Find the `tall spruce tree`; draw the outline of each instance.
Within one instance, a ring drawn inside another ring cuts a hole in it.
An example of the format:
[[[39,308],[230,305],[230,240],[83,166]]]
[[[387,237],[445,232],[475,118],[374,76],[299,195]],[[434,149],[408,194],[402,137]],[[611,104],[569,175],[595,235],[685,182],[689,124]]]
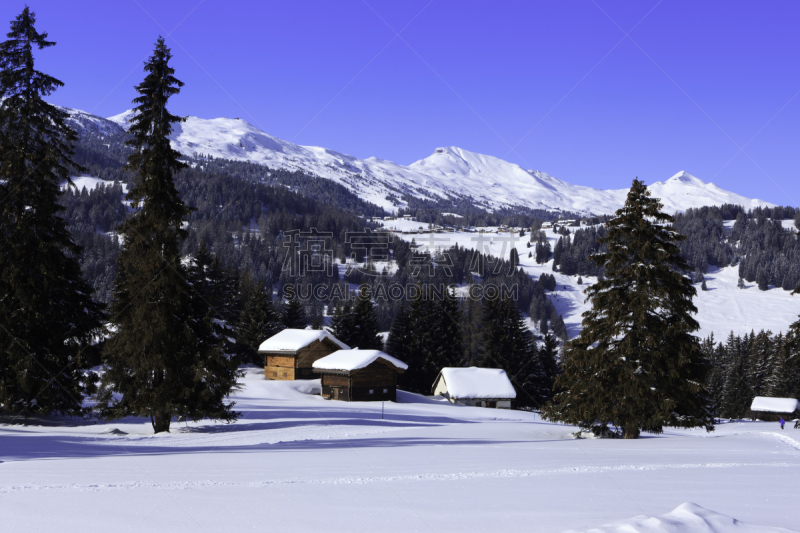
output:
[[[482,366],[500,368],[505,370],[517,392],[517,404],[541,407],[541,400],[546,396],[544,371],[531,333],[528,329],[515,302],[508,297],[484,301],[483,312],[483,341]]]
[[[83,395],[94,393],[95,379],[83,375],[89,365],[85,350],[101,331],[103,311],[91,298],[92,289],[82,278],[77,258],[82,250],[72,239],[60,214],[64,210],[58,203],[61,182],[70,182],[70,172],[80,168],[72,161],[76,133],[67,125],[68,113],[42,100],[64,83],[35,69],[34,49],[41,50],[55,45],[45,32],[40,33],[35,29],[36,15],[27,6],[11,24],[8,40],[0,44],[0,132],[0,410],[29,414],[46,413],[75,414],[81,412]]]
[[[404,302],[401,305],[393,319],[391,325],[385,348],[386,353],[404,362],[410,361],[410,351],[413,340],[409,314]]]
[[[140,95],[133,101],[137,105],[129,132],[131,139],[126,143],[135,150],[128,158],[128,170],[136,173],[134,184],[127,196],[134,210],[132,216],[118,228],[123,237],[117,265],[118,270],[112,306],[115,334],[106,342],[105,353],[106,370],[99,399],[106,416],[117,417],[129,415],[149,417],[155,433],[168,431],[173,417],[195,420],[206,418],[233,421],[238,415],[224,399],[236,386],[237,369],[234,363],[222,355],[221,342],[213,327],[214,311],[193,286],[180,257],[180,245],[187,233],[181,226],[190,211],[181,200],[173,182],[173,175],[187,166],[179,160],[180,154],[171,148],[169,138],[173,124],[184,120],[167,112],[167,101],[183,87],[170,66],[171,52],[160,37],[152,55],[145,64],[146,78],[135,88]]]
[[[462,366],[465,354],[464,335],[462,323],[465,317],[461,309],[461,305],[453,289],[448,288],[442,298],[436,301],[436,321],[434,334],[438,341],[435,358],[440,370],[446,366]]]
[[[345,343],[354,348],[383,350],[383,341],[380,335],[380,329],[375,308],[372,302],[369,287],[363,284],[360,289],[359,294],[353,307],[353,323],[355,335],[351,337],[352,343]]]
[[[236,343],[244,347],[245,358],[256,364],[260,362],[257,352],[261,343],[283,329],[278,312],[274,308],[268,291],[261,280],[248,292],[241,312],[236,330]]]
[[[352,343],[356,341],[354,321],[355,323],[355,317],[352,306],[349,300],[341,304],[337,304],[333,312],[330,326],[332,335],[345,344],[352,347],[358,346]]]
[[[406,391],[428,394],[435,378],[440,370],[435,357],[437,344],[442,340],[435,337],[436,305],[429,297],[427,291],[427,286],[417,283],[414,295],[410,300],[408,312],[409,344],[407,350],[407,358],[402,360],[408,364],[409,369],[400,376],[400,380],[403,387]]]
[[[284,289],[286,300],[282,306],[280,316],[283,327],[290,329],[305,329],[308,325],[308,317],[306,313],[305,308],[302,303],[298,298],[293,284],[287,284]]]
[[[554,392],[554,385],[557,377],[561,370],[558,361],[558,357],[559,343],[556,337],[550,333],[546,333],[544,337],[544,341],[539,350],[539,356],[544,374],[544,383],[545,397],[542,399],[546,401],[552,399]]]
[[[586,429],[613,424],[622,429],[624,438],[638,438],[640,431],[661,433],[663,425],[714,428],[709,396],[705,387],[707,367],[700,352],[698,339],[691,334],[700,327],[692,316],[697,311],[692,301],[696,291],[689,278],[682,274],[689,268],[675,244],[683,238],[668,224],[673,218],[662,212],[662,203],[651,196],[643,182],[635,179],[629,192],[625,204],[607,224],[607,235],[599,241],[608,246],[608,251],[591,256],[594,262],[605,269],[605,279],[594,284],[585,291],[592,306],[584,315],[582,332],[567,346],[563,373],[556,379],[556,387],[563,389],[544,410],[548,419],[568,422]]]

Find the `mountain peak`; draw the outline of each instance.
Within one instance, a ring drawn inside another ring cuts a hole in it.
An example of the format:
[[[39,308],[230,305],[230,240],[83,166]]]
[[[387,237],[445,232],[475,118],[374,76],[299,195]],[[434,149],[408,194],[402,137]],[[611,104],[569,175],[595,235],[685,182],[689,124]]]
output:
[[[688,184],[704,186],[706,183],[700,179],[694,176],[683,170],[682,170],[677,173],[667,180],[667,183],[674,183],[678,182]]]

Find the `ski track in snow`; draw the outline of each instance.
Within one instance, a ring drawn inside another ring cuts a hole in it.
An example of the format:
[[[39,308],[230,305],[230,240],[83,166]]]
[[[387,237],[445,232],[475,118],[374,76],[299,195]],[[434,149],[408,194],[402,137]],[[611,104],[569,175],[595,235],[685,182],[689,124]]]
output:
[[[800,452],[800,441],[797,440],[790,437],[789,436],[774,432],[765,432],[758,434],[764,437],[778,440],[790,446],[796,450]]]
[[[0,494],[36,491],[92,491],[146,489],[181,490],[208,488],[263,488],[288,485],[323,484],[338,485],[359,485],[377,483],[433,481],[457,481],[488,478],[519,478],[555,475],[584,474],[602,474],[612,472],[699,469],[723,469],[747,467],[770,468],[800,467],[798,463],[770,462],[768,463],[695,463],[651,465],[584,466],[537,470],[501,470],[490,472],[467,472],[443,474],[436,473],[407,475],[366,477],[360,476],[320,479],[300,479],[270,480],[251,482],[223,482],[208,480],[165,483],[161,484],[153,482],[128,482],[105,484],[73,484],[51,485],[29,484],[0,486]]]

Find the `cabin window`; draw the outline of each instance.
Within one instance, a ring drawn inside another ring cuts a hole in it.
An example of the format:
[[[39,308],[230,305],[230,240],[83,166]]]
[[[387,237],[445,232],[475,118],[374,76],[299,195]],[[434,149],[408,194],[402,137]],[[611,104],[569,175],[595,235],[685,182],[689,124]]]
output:
[[[388,389],[385,389],[384,387],[383,392],[384,394],[388,393]]]
[[[370,395],[374,394],[374,390],[372,389],[370,389],[369,392]]]

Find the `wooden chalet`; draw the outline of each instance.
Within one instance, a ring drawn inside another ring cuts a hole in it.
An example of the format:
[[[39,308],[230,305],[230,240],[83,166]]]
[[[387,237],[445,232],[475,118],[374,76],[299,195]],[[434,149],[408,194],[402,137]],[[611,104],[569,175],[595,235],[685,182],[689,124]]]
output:
[[[433,394],[443,396],[451,403],[472,406],[511,409],[513,401],[516,397],[516,392],[505,371],[500,369],[470,367],[466,368],[446,367],[441,370],[432,387]]]
[[[800,417],[800,402],[793,398],[779,398],[756,396],[753,401],[750,408],[749,417],[755,419],[767,421],[777,421],[783,418],[787,420]]]
[[[313,330],[285,329],[266,340],[260,345],[258,353],[264,355],[265,377],[272,380],[284,380],[315,379],[316,375],[312,372],[312,366],[314,362],[338,350],[350,348],[325,330]]]
[[[378,350],[347,349],[338,351],[314,362],[313,371],[321,375],[321,396],[330,399],[344,401],[396,401],[396,392],[397,376],[408,368],[405,363]]]

